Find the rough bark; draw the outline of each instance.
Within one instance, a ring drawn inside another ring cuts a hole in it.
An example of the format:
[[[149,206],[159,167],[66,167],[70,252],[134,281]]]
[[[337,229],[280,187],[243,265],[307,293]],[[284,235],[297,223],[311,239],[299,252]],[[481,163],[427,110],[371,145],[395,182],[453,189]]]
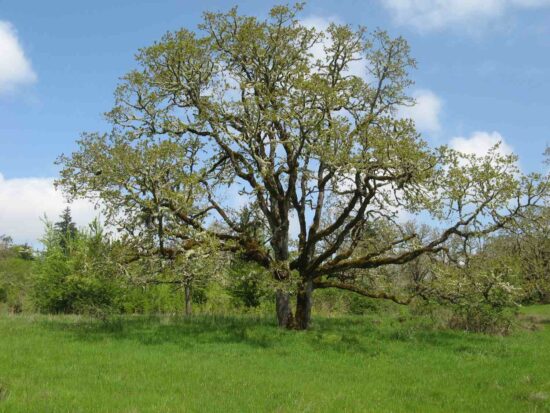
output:
[[[288,220],[274,230],[274,234],[271,240],[271,244],[274,254],[276,263],[272,269],[272,273],[274,280],[282,282],[289,280],[290,276],[290,270],[288,267],[289,252],[288,245]],[[276,290],[276,311],[279,327],[290,329],[294,327],[294,319],[290,303],[290,293],[282,289]]]
[[[294,327],[294,319],[290,305],[290,295],[288,292],[281,290],[276,290],[276,310],[278,322],[279,327],[290,329]]]
[[[300,330],[305,330],[309,328],[311,318],[312,300],[313,287],[313,283],[311,279],[306,279],[300,284],[297,294],[296,306],[295,321],[295,329]]]

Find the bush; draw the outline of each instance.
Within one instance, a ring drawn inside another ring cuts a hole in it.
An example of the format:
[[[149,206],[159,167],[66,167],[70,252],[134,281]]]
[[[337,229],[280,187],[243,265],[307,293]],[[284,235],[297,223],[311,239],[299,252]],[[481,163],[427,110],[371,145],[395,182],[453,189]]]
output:
[[[76,258],[68,258],[59,251],[48,253],[38,265],[37,274],[34,286],[34,303],[39,311],[49,313],[71,313],[92,314],[100,312],[112,307],[116,300],[116,288],[112,283],[90,270],[78,271],[81,264]]]
[[[517,312],[514,308],[506,307],[495,307],[486,303],[477,303],[479,304],[456,306],[453,309],[452,314],[448,322],[449,328],[473,332],[478,332],[482,333],[506,335],[510,333],[513,325],[513,319]]]
[[[0,258],[0,303],[5,303],[9,311],[16,314],[30,307],[28,295],[30,289],[33,265],[33,261],[26,258],[22,258],[14,249],[14,254]]]
[[[445,309],[446,326],[455,329],[492,334],[508,334],[513,324],[513,317],[517,309],[517,304],[521,299],[523,292],[521,288],[517,268],[513,261],[497,255],[488,250],[483,250],[474,256],[470,256],[468,261],[455,266],[447,265],[433,266],[434,271],[428,287],[423,290],[422,297],[431,303],[436,304]]]
[[[234,302],[238,306],[243,306],[247,308],[257,308],[261,303],[269,294],[265,285],[265,278],[264,270],[255,264],[243,262],[239,260],[234,262],[229,270],[229,280],[228,291]]]
[[[36,276],[33,288],[33,300],[37,310],[48,313],[74,313],[100,315],[119,310],[118,301],[120,294],[120,287],[115,276],[116,268],[110,256],[111,251],[109,242],[104,238],[102,231],[98,224],[94,222],[88,231],[79,231],[72,237],[63,239],[62,244],[51,224],[48,228],[45,240],[46,249],[37,263]]]
[[[349,294],[349,313],[356,315],[362,315],[370,313],[378,313],[380,307],[380,303],[375,300],[355,294]]]

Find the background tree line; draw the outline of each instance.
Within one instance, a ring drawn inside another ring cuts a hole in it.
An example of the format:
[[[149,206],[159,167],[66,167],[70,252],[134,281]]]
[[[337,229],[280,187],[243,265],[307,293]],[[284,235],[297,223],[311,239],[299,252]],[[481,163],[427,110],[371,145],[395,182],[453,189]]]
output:
[[[86,228],[77,228],[67,208],[56,223],[46,221],[42,250],[34,250],[27,245],[15,245],[9,236],[2,236],[0,244],[0,305],[10,312],[70,313],[106,317],[115,314],[170,314],[191,315],[192,303],[200,313],[227,314],[253,313],[270,316],[273,310],[275,290],[264,268],[236,254],[189,256],[180,261],[152,259],[128,261],[129,248],[119,240],[113,239],[95,220]],[[488,238],[462,261],[453,263],[446,252],[438,256],[422,256],[404,265],[389,266],[375,273],[363,274],[364,281],[369,288],[390,292],[384,298],[394,298],[419,292],[416,298],[407,303],[414,313],[433,316],[447,327],[488,332],[507,332],[512,325],[512,317],[520,304],[550,303],[550,209],[546,207],[530,211],[515,227]],[[392,309],[378,299],[332,290],[322,290],[314,304],[314,312],[321,314],[361,314],[365,312],[388,311]],[[432,230],[425,225],[415,229],[424,234]]]

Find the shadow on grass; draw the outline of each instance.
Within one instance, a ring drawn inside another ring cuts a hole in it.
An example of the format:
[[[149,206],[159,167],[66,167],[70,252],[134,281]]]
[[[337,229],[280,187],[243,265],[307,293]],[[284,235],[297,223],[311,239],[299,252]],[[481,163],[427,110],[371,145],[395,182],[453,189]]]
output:
[[[200,315],[188,318],[159,316],[122,316],[103,321],[89,318],[65,317],[55,317],[40,321],[44,328],[68,334],[72,339],[89,342],[99,342],[105,340],[132,340],[144,345],[174,344],[184,348],[191,348],[202,345],[239,344],[259,349],[277,348],[282,351],[288,345],[298,342],[312,350],[361,353],[375,355],[380,353],[378,346],[372,347],[375,330],[372,323],[366,319],[316,319],[313,328],[305,332],[291,331],[278,328],[274,320],[265,317]]]
[[[133,340],[145,345],[175,344],[185,348],[197,345],[242,343],[253,347],[264,348],[273,346],[278,338],[286,332],[277,329],[274,324],[265,319],[253,317],[207,316],[195,316],[188,318],[161,316],[118,316],[105,320],[100,320],[85,318],[73,320],[61,319],[51,319],[42,321],[44,327],[71,334],[74,339],[90,342],[106,340]]]
[[[72,339],[89,342],[97,342],[105,340],[128,340],[135,341],[143,345],[154,345],[173,344],[187,350],[197,346],[220,345],[243,345],[256,349],[275,349],[283,356],[286,348],[301,349],[298,351],[333,351],[341,353],[354,353],[369,357],[375,357],[390,351],[391,344],[447,348],[451,352],[468,352],[483,347],[490,352],[497,351],[494,338],[481,335],[467,334],[450,331],[433,330],[411,319],[404,322],[388,318],[381,320],[377,317],[352,317],[330,318],[315,317],[312,328],[304,332],[288,331],[278,328],[274,320],[266,317],[198,315],[188,318],[161,316],[122,316],[103,321],[88,318],[54,317],[41,321],[44,328],[50,329],[69,334]]]

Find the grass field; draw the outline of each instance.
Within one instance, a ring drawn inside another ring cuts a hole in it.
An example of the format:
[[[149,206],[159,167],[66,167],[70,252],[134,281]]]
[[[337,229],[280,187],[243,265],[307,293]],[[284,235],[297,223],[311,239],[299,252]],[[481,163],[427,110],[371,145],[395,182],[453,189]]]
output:
[[[435,331],[406,316],[379,317],[316,318],[312,331],[298,333],[278,330],[271,321],[242,316],[234,318],[195,317],[189,320],[169,318],[126,318],[106,323],[68,316],[0,316],[0,412],[340,412],[550,412],[550,306],[537,306],[524,311],[523,322],[537,328],[523,330],[507,337],[497,337],[446,331]]]

